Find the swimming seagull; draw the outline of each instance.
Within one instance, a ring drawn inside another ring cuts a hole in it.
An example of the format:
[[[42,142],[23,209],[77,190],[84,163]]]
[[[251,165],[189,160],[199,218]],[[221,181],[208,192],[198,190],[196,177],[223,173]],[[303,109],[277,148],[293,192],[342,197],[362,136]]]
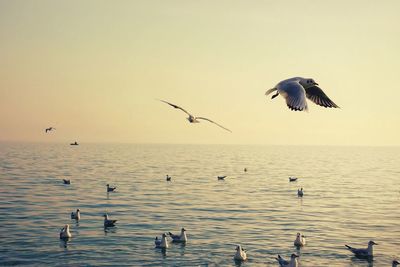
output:
[[[322,90],[314,80],[310,78],[295,77],[293,78],[287,79],[280,82],[273,88],[266,91],[265,95],[268,95],[273,92],[278,91],[272,96],[271,100],[280,94],[285,98],[287,106],[292,110],[297,111],[307,111],[308,109],[306,98],[310,99],[310,100],[316,104],[324,107],[335,108],[339,108]]]
[[[306,244],[306,240],[304,235],[302,235],[299,233],[298,232],[296,238],[294,242],[294,246],[299,247],[304,246]]]
[[[223,180],[228,176],[217,176],[218,180]]]
[[[166,181],[171,181],[172,177],[170,177],[167,173],[166,177]]]
[[[63,179],[63,183],[65,184],[69,184],[72,182],[68,179],[67,181],[67,179]]]
[[[164,248],[162,249],[168,248],[167,236],[164,232],[162,235],[161,241],[157,236],[155,239],[155,244],[156,248]]]
[[[234,256],[234,260],[239,261],[243,261],[247,260],[247,256],[246,251],[240,246],[242,245],[237,245],[236,248],[236,252]]]
[[[289,182],[293,182],[297,180],[299,178],[293,177],[289,177]]]
[[[158,100],[165,103],[177,109],[179,109],[183,111],[184,112],[190,116],[186,119],[191,123],[197,123],[201,122],[198,120],[205,120],[215,124],[220,127],[230,132],[232,132],[232,131],[217,123],[207,118],[203,117],[196,117],[191,114],[181,107],[180,107],[176,105],[163,100]]]
[[[180,243],[184,243],[188,241],[187,240],[186,230],[183,228],[182,227],[180,235],[175,235],[170,232],[168,233],[171,238],[172,238],[172,242]]]
[[[114,227],[116,222],[118,221],[116,220],[110,220],[108,216],[108,214],[105,214],[103,215],[104,219],[104,227]]]
[[[398,267],[396,266],[400,264],[397,260],[393,260],[392,265],[392,267]]]
[[[112,192],[117,188],[115,187],[110,187],[108,183],[106,186],[107,186],[107,192]]]
[[[72,235],[69,230],[69,226],[67,223],[61,230],[59,234],[61,240],[62,239],[68,239],[72,237]]]
[[[369,258],[373,257],[373,245],[377,245],[378,244],[373,241],[369,241],[368,243],[368,247],[365,249],[358,249],[351,247],[347,245],[344,245],[352,252],[353,252],[356,257],[367,258]]]
[[[303,189],[302,187],[300,190],[299,188],[297,193],[298,197],[303,197],[304,194]]]
[[[297,259],[299,256],[295,254],[292,254],[291,257],[290,261],[288,261],[284,259],[279,255],[278,254],[278,258],[276,258],[280,266],[285,267],[298,267],[298,264]]]
[[[74,219],[78,221],[79,219],[80,221],[80,209],[77,209],[76,212],[71,212],[71,219]]]
[[[45,131],[46,133],[53,130],[56,130],[56,128],[52,127],[48,127],[50,128],[46,128]]]

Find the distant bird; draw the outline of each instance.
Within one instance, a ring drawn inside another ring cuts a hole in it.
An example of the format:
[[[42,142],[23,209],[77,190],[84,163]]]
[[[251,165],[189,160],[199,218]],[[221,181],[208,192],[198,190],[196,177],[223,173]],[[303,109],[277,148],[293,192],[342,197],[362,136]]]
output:
[[[72,182],[68,179],[67,181],[67,179],[63,179],[63,183],[65,184],[69,184]]]
[[[107,186],[107,192],[111,192],[115,191],[116,187],[112,187],[108,185],[110,184],[105,185]]]
[[[306,244],[306,240],[304,235],[302,235],[299,233],[298,232],[296,238],[294,242],[294,246],[299,247],[304,246]]]
[[[247,256],[246,251],[240,246],[242,245],[237,245],[236,248],[236,252],[234,256],[234,260],[239,261],[243,261],[247,260]]]
[[[166,181],[171,181],[172,177],[170,177],[167,173],[166,177]]]
[[[217,176],[218,180],[223,180],[228,176]]]
[[[244,168],[244,172],[247,172],[247,168]]]
[[[70,143],[70,145],[74,145],[75,146],[80,145],[75,141],[74,143]]]
[[[50,131],[56,130],[56,128],[52,127],[47,128],[45,129],[45,133],[49,132]]]
[[[207,118],[203,117],[196,117],[191,114],[184,109],[176,105],[163,100],[159,100],[177,109],[179,109],[183,111],[184,112],[190,116],[186,119],[191,123],[197,123],[201,122],[198,120],[205,120],[215,124],[220,127],[230,132],[232,132],[232,131],[217,123]]]
[[[105,214],[103,215],[104,219],[104,227],[114,227],[116,222],[118,221],[116,220],[110,220],[108,216],[108,214]]]
[[[294,177],[289,177],[289,182],[292,182],[297,181],[298,178]]]
[[[77,209],[76,212],[71,212],[71,219],[74,219],[78,221],[79,219],[80,221],[80,209]]]
[[[278,256],[276,259],[281,267],[298,267],[298,264],[297,259],[299,256],[295,254],[292,254],[291,257],[290,261],[288,261],[284,259],[279,255]]]
[[[161,241],[157,236],[155,239],[155,244],[156,248],[161,248],[163,249],[168,248],[167,236],[164,232],[162,235]]]
[[[170,232],[168,233],[171,238],[172,238],[172,242],[180,243],[184,243],[188,241],[187,240],[186,230],[183,228],[182,227],[180,235],[175,235]]]
[[[304,194],[303,189],[302,187],[300,190],[299,188],[297,193],[298,197],[303,197]]]
[[[292,110],[297,111],[307,111],[308,109],[306,98],[310,99],[310,100],[316,104],[324,107],[335,108],[339,108],[322,90],[314,80],[310,78],[295,77],[293,78],[287,79],[280,82],[273,88],[266,91],[265,95],[268,95],[273,92],[278,91],[272,97],[272,99],[281,94],[285,98],[287,106]]]
[[[368,243],[368,247],[365,249],[358,249],[351,247],[347,245],[344,245],[352,252],[353,252],[355,256],[362,258],[369,258],[373,257],[373,245],[377,245],[378,244],[373,241],[369,241]]]
[[[393,260],[392,265],[392,267],[398,267],[396,266],[400,264],[397,260]]]
[[[67,223],[61,230],[59,234],[60,239],[67,239],[72,237],[72,235],[69,230],[69,226]]]

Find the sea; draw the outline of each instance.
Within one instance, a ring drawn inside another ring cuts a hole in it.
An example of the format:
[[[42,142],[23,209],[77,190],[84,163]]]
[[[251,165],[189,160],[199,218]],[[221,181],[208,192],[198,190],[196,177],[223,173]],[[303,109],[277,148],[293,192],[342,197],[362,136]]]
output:
[[[59,143],[0,143],[0,266],[264,266],[279,266],[275,258],[279,254],[288,260],[292,253],[299,254],[299,266],[391,266],[392,260],[400,258],[400,147],[274,146],[240,145],[110,144],[82,144],[75,146]],[[154,239],[166,232],[179,233],[184,226],[189,240],[186,244],[172,244],[165,250],[155,248]],[[357,259],[346,249],[345,244],[365,249],[369,240],[375,241],[373,260]],[[247,250],[248,260],[242,263],[233,260],[237,243]],[[66,224],[70,225],[72,237],[68,242],[59,239],[60,229]],[[297,231],[306,236],[307,244],[299,249],[293,246]],[[106,212],[111,219],[118,220],[115,227],[104,229],[102,217]],[[81,212],[81,220],[77,223],[69,214],[79,208]],[[106,183],[117,187],[116,192],[106,193]],[[296,191],[303,187],[304,197],[298,197]],[[298,177],[297,182],[289,182],[289,177]],[[63,184],[63,179],[70,179],[71,185]],[[166,174],[172,177],[172,181],[166,182]],[[225,180],[218,180],[216,176],[226,176]]]

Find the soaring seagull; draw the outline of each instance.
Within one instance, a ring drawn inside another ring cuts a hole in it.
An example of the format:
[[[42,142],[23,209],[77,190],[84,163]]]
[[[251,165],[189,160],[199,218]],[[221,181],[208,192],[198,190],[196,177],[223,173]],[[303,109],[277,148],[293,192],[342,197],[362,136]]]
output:
[[[46,128],[45,131],[46,133],[53,130],[56,130],[56,128],[52,127],[48,127],[50,128]]]
[[[186,119],[191,123],[197,123],[201,122],[197,120],[205,120],[215,124],[220,127],[230,132],[232,132],[232,131],[213,121],[207,118],[203,117],[198,117],[194,116],[181,107],[180,107],[176,105],[163,100],[158,99],[160,100],[159,101],[163,102],[177,109],[179,109],[183,111],[184,112],[190,116]]]
[[[278,91],[272,96],[271,100],[280,94],[285,98],[287,106],[292,110],[297,111],[308,111],[306,97],[316,104],[322,106],[326,108],[339,108],[322,90],[314,80],[310,78],[295,77],[293,78],[287,79],[280,82],[273,88],[266,91],[265,95],[268,95],[275,91]]]

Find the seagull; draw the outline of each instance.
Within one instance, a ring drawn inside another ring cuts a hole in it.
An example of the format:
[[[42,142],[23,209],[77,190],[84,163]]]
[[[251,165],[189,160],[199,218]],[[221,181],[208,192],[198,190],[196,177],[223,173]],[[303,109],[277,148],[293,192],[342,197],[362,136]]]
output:
[[[306,244],[306,240],[304,235],[302,235],[299,233],[298,232],[296,238],[294,242],[294,246],[299,247],[304,246]]]
[[[63,183],[65,184],[69,184],[72,182],[68,179],[67,181],[67,179],[63,179]]]
[[[158,100],[165,103],[173,107],[181,110],[190,116],[186,119],[191,123],[197,123],[201,122],[198,120],[205,120],[215,124],[220,127],[230,132],[232,132],[232,131],[213,121],[207,118],[203,117],[196,117],[191,114],[181,107],[180,107],[176,105],[163,100]]]
[[[180,243],[184,243],[187,242],[186,230],[183,228],[182,227],[180,235],[175,235],[170,232],[168,233],[171,238],[172,238],[172,242]]]
[[[156,248],[161,248],[163,249],[168,248],[167,236],[164,232],[162,235],[161,241],[157,236],[155,239],[155,244]]]
[[[236,248],[236,252],[234,256],[234,260],[239,261],[243,261],[247,260],[247,256],[246,251],[240,246],[242,245],[237,245]]]
[[[392,267],[398,267],[396,266],[400,264],[400,262],[396,261],[398,260],[393,260],[392,265]]]
[[[79,219],[80,221],[80,209],[77,209],[76,212],[71,212],[71,219],[74,219],[78,221]]]
[[[118,221],[116,220],[110,220],[108,216],[108,214],[105,214],[103,215],[104,219],[104,227],[114,227],[116,222]]]
[[[218,180],[223,180],[228,176],[217,176]]]
[[[273,88],[266,91],[265,95],[269,95],[271,92],[278,91],[272,96],[271,100],[280,94],[285,98],[287,106],[292,110],[297,111],[307,111],[308,109],[306,98],[310,99],[310,100],[316,104],[324,107],[335,108],[339,108],[322,90],[314,80],[310,78],[295,77],[293,78],[287,79],[280,82]]]
[[[303,188],[300,189],[299,188],[297,193],[298,197],[303,197],[304,193],[303,192]]]
[[[347,245],[344,245],[352,252],[353,252],[356,257],[367,258],[369,258],[373,257],[373,245],[377,245],[378,244],[373,241],[369,241],[368,243],[368,247],[365,249],[358,249],[351,247]]]
[[[171,181],[172,177],[170,177],[167,173],[166,177],[166,181]]]
[[[278,258],[276,258],[276,259],[281,267],[298,267],[298,264],[297,259],[299,256],[295,254],[292,254],[291,257],[290,261],[285,260],[279,255],[278,254]]]
[[[45,129],[45,133],[50,132],[48,131],[56,130],[56,128],[52,127],[47,128]]]
[[[297,180],[299,178],[293,177],[289,177],[289,182],[293,182]]]
[[[61,240],[62,239],[68,239],[72,237],[72,235],[69,230],[69,226],[67,223],[61,230],[59,234]]]
[[[106,186],[107,186],[107,192],[112,192],[117,188],[115,187],[110,187],[108,183]]]

